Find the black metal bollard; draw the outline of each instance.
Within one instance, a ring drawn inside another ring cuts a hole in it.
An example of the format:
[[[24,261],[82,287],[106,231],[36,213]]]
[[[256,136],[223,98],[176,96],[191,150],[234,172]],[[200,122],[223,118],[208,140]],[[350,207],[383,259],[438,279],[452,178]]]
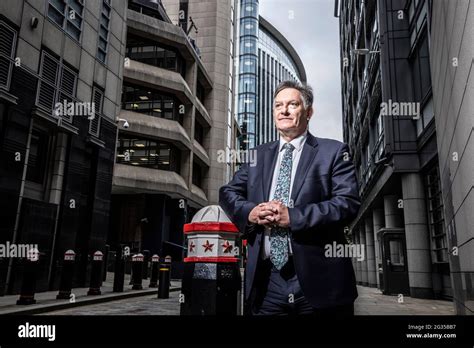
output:
[[[169,298],[170,279],[171,263],[171,258],[170,256],[166,256],[164,262],[160,264],[159,269],[159,281],[158,294],[158,298],[162,298],[165,299]]]
[[[152,266],[151,267],[151,275],[149,287],[151,288],[155,288],[157,287],[158,277],[158,270],[160,258],[158,258],[160,257],[156,254],[152,256],[151,262]]]
[[[20,296],[16,303],[18,305],[29,305],[37,303],[34,298],[36,287],[36,272],[39,259],[39,250],[35,248],[28,251],[28,255],[25,261],[22,285],[21,289]]]
[[[139,253],[139,254],[134,255],[132,258],[132,279],[133,283],[132,290],[141,290],[143,289],[142,284],[142,275],[143,259],[144,259],[143,255]]]
[[[114,277],[113,292],[123,292],[124,288],[125,263],[126,256],[124,250],[124,246],[122,245],[117,246],[115,262],[114,271]]]
[[[73,277],[75,261],[75,252],[72,250],[67,250],[64,255],[63,263],[61,273],[61,278],[59,288],[59,292],[56,297],[58,299],[70,299],[71,294]]]
[[[102,280],[102,276],[101,271],[102,273],[103,253],[100,251],[96,251],[93,255],[93,257],[91,269],[91,274],[90,287],[88,292],[87,295],[98,295],[102,294],[100,289]]]
[[[143,262],[143,268],[142,279],[146,280],[147,278],[148,280],[148,275],[150,256],[150,251],[148,250],[143,250],[144,261]]]

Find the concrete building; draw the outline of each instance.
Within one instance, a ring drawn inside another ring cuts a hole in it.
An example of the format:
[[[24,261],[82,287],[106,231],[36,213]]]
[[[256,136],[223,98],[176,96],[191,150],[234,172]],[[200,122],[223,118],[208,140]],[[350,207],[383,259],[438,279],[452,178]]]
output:
[[[237,100],[235,114],[241,132],[238,136],[240,149],[247,150],[263,143],[270,142],[276,140],[278,135],[274,125],[272,107],[273,94],[278,84],[284,80],[295,80],[301,82],[306,82],[306,73],[302,62],[296,51],[287,39],[269,22],[259,15],[259,7],[258,0],[240,0],[237,16],[238,20],[236,35],[239,42],[236,53],[237,75],[235,87]]]
[[[474,223],[474,139],[473,135],[474,123],[474,1],[444,1],[433,1],[432,8],[432,24],[430,61],[432,72],[434,107],[442,197],[444,204],[444,222],[447,236],[451,274],[454,303],[458,314],[474,314],[474,231],[472,227]]]
[[[353,241],[366,245],[366,261],[355,263],[358,283],[365,286],[378,287],[386,294],[408,294],[413,297],[452,299],[459,314],[472,313],[472,251],[472,232],[469,227],[467,211],[472,211],[468,193],[473,184],[472,157],[469,140],[473,125],[472,86],[469,82],[469,73],[472,63],[473,1],[365,1],[353,0],[346,3],[335,1],[335,15],[339,17],[341,48],[342,93],[344,140],[349,144],[357,170],[361,197],[363,202],[358,216],[351,227]],[[450,63],[453,57],[459,57],[459,64],[454,68]],[[451,161],[453,152],[459,152],[459,160]],[[453,246],[459,246],[459,256],[453,255]],[[452,47],[448,56],[446,47]]]
[[[120,88],[122,80],[122,64],[125,51],[125,1],[115,1],[113,8],[109,0],[86,1],[70,0],[2,0],[0,6],[0,243],[37,244],[40,252],[36,291],[57,290],[64,252],[69,249],[76,251],[76,268],[74,274],[74,286],[85,286],[89,278],[89,259],[96,250],[105,251],[115,147],[116,125],[115,119],[120,109]],[[0,257],[0,295],[18,293],[21,284],[23,259]]]
[[[229,75],[233,71],[232,54],[233,25],[231,20],[233,8],[231,1],[165,1],[129,0],[127,14],[127,35],[123,89],[116,163],[113,182],[112,217],[108,241],[112,245],[124,243],[132,246],[132,250],[146,250],[161,255],[170,254],[176,262],[183,258],[183,226],[201,207],[218,202],[218,188],[225,182],[226,164],[218,154],[229,146],[227,140],[232,138],[229,120],[233,108]]]

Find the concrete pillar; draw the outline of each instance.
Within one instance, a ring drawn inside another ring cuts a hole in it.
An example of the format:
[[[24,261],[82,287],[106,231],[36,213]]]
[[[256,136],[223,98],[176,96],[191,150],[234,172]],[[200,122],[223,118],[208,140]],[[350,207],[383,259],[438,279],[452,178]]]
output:
[[[384,197],[384,206],[385,228],[403,228],[402,209],[398,207],[400,202],[398,200],[402,198],[395,195],[388,195]]]
[[[421,175],[417,173],[402,174],[403,209],[405,221],[405,229],[407,253],[407,259],[409,276],[410,294],[412,297],[423,298],[433,298],[433,289],[431,273],[430,237],[427,218],[424,187]]]
[[[365,258],[367,263],[367,267],[368,287],[376,287],[377,283],[376,279],[377,275],[376,271],[377,269],[375,259],[374,241],[373,226],[373,220],[372,216],[365,216],[365,231],[366,239]]]
[[[373,210],[373,221],[374,243],[375,255],[376,271],[376,275],[377,287],[380,288],[379,267],[382,267],[382,256],[380,253],[380,247],[378,238],[378,234],[377,234],[380,229],[384,227],[384,212],[383,208],[378,208]]]
[[[361,266],[361,262],[356,259],[355,260],[355,264],[356,280],[357,284],[361,285],[362,283]],[[353,231],[354,231],[354,244],[360,244],[360,234],[359,227],[355,227]]]
[[[368,285],[367,259],[366,258],[365,259],[359,262],[361,266],[361,279],[363,287]],[[363,219],[361,219],[360,230],[360,244],[367,250],[366,240],[365,227],[365,223]]]

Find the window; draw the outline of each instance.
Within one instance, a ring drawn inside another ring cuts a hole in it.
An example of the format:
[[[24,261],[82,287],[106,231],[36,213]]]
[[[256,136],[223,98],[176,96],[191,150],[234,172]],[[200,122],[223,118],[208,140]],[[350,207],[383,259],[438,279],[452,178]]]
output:
[[[240,35],[243,36],[248,35],[257,36],[257,32],[258,24],[257,20],[253,18],[244,18],[241,20],[240,27]]]
[[[202,84],[198,81],[197,82],[196,92],[196,96],[201,102],[202,103],[204,102],[205,94],[205,90]]]
[[[407,5],[408,9],[410,28],[411,33],[410,38],[411,45],[413,46],[419,35],[423,30],[423,28],[427,20],[428,16],[428,1],[424,0],[411,0]]]
[[[16,37],[16,32],[4,22],[0,20],[0,86],[8,90],[10,86],[10,83],[12,71],[12,65],[15,51]]]
[[[41,57],[39,86],[37,94],[36,105],[47,110],[48,112],[54,110],[57,101],[63,105],[74,101],[75,100],[77,80],[77,73],[61,63],[54,57],[45,51],[43,51]],[[57,117],[61,116],[65,121],[72,122],[73,115],[67,112],[56,113],[60,110],[55,110],[55,116]]]
[[[204,136],[204,128],[197,120],[195,123],[195,128],[194,139],[199,143],[202,145],[203,144]]]
[[[238,112],[241,113],[250,113],[255,114],[256,112],[256,98],[255,94],[247,93],[243,93],[239,95],[239,101]]]
[[[48,149],[49,137],[47,132],[41,131],[37,129],[33,129],[31,136],[30,146],[28,160],[28,168],[26,178],[26,180],[42,185],[44,184],[46,173],[46,168],[48,157]]]
[[[241,57],[240,73],[256,73],[257,65],[257,57],[256,57],[252,55],[249,55]]]
[[[163,21],[164,21],[164,19],[158,8],[158,6],[159,6],[157,1],[147,1],[133,0],[129,0],[128,3],[128,7],[129,9],[157,19]],[[180,2],[180,6],[182,6],[183,2]]]
[[[59,26],[69,34],[76,40],[79,41],[82,29],[83,13],[84,3],[83,5],[83,0],[49,0],[48,9],[48,17]]]
[[[92,100],[93,104],[94,102],[94,118],[90,119],[89,124],[89,134],[99,138],[100,132],[101,115],[103,114],[103,107],[104,95],[102,91],[96,87],[94,87],[93,91]]]
[[[200,187],[202,186],[202,171],[201,167],[194,162],[193,164],[192,183],[194,185]]]
[[[100,17],[99,40],[98,45],[97,58],[101,61],[105,63],[106,61],[107,48],[108,44],[108,39],[110,23],[110,17],[111,11],[110,0],[102,0],[102,8]]]
[[[141,138],[132,138],[120,135],[119,140],[119,144],[117,154],[117,163],[132,165],[170,171],[180,172],[180,153],[178,149],[169,143]]]
[[[446,235],[444,221],[444,211],[440,181],[438,165],[437,163],[425,176],[425,183],[427,199],[428,219],[432,244],[433,261],[439,263],[448,262]]]
[[[122,109],[129,110],[153,116],[177,121],[182,123],[182,114],[179,113],[179,108],[180,102],[173,96],[163,93],[159,91],[129,84],[124,84],[122,98]]]
[[[148,40],[128,33],[127,38],[127,51],[126,53],[127,57],[133,60],[180,73],[184,78],[185,74],[185,61],[177,51],[173,48],[160,44],[155,41]]]
[[[254,2],[256,1],[245,0],[241,2],[241,16],[243,17],[248,16],[257,17],[258,15],[258,10],[257,6],[259,6]]]
[[[393,266],[404,266],[405,264],[404,256],[403,251],[403,243],[401,240],[397,239],[398,240],[390,240],[389,243],[390,259],[392,267]]]
[[[410,63],[412,78],[414,101],[420,103],[422,106],[422,114],[417,121],[417,133],[419,136],[432,118],[434,113],[430,95],[431,91],[430,60],[429,59],[428,36],[425,30],[412,52],[410,59]]]

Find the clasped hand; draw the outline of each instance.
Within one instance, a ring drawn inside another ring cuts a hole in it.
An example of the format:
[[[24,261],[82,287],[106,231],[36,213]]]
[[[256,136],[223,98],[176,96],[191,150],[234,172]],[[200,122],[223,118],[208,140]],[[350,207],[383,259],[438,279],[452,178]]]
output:
[[[270,227],[288,227],[290,223],[289,215],[288,211],[288,207],[281,202],[276,200],[272,200],[274,201],[260,203],[260,204],[253,208],[248,217],[249,222],[256,224],[269,226]]]

